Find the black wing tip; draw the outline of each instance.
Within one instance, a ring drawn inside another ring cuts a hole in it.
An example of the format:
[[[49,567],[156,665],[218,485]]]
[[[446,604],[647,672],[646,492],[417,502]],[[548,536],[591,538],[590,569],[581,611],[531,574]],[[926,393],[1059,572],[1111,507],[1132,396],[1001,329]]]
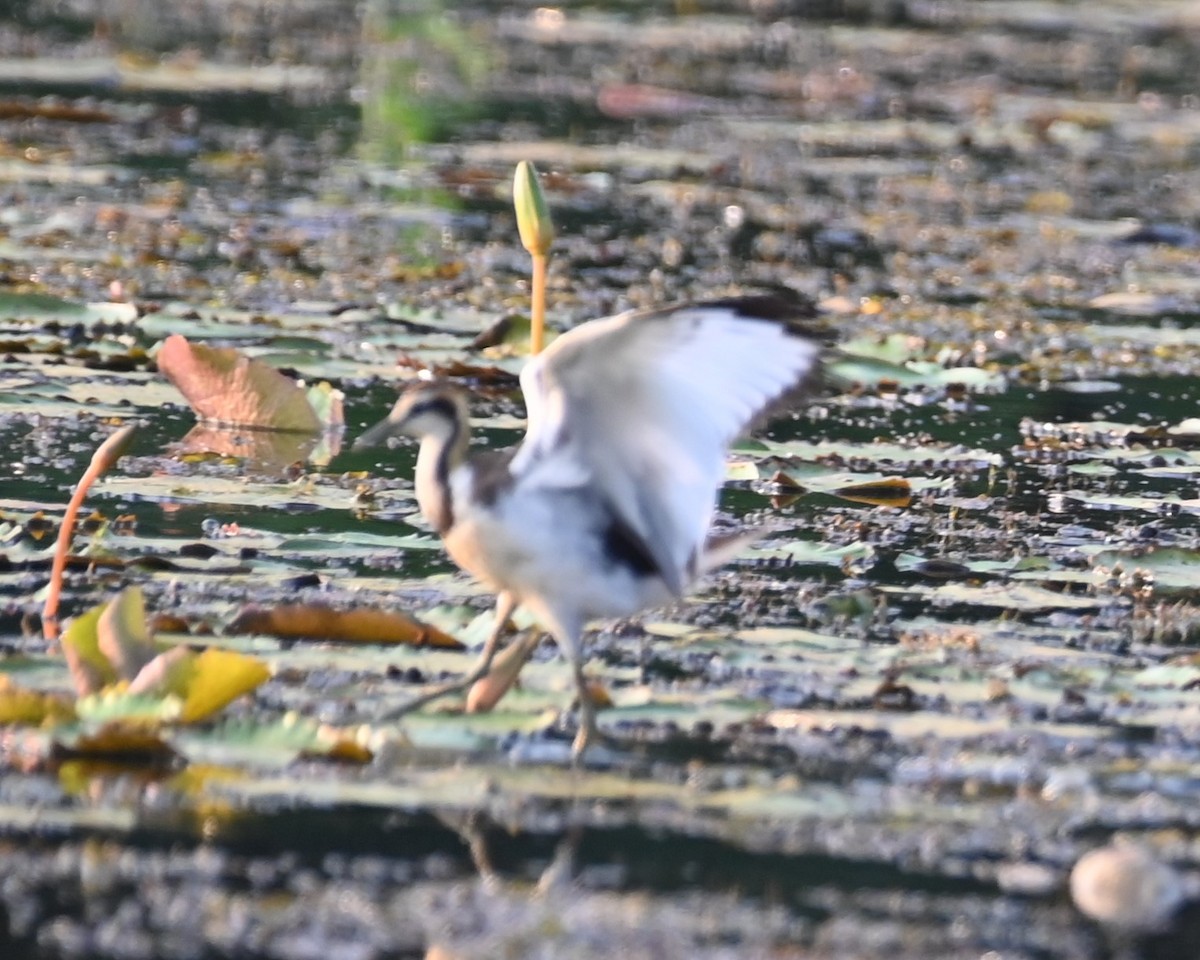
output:
[[[816,302],[805,294],[785,287],[780,287],[768,291],[724,297],[700,302],[697,306],[728,309],[740,317],[773,321],[789,321],[813,319],[820,315]]]
[[[824,315],[814,300],[806,294],[780,284],[764,291],[703,300],[695,303],[695,307],[725,309],[742,318],[780,324],[792,334],[806,338],[825,346],[837,340],[836,333],[821,320]]]

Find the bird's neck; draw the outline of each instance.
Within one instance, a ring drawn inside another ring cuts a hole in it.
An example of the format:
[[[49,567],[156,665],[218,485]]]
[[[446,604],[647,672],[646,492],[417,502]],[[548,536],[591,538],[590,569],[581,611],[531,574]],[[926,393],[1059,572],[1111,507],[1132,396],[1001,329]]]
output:
[[[415,487],[418,504],[423,516],[440,535],[444,535],[454,524],[454,513],[450,483],[450,474],[466,460],[469,437],[467,424],[459,419],[447,421],[446,429],[435,434],[428,434],[422,438],[417,459],[415,475]]]

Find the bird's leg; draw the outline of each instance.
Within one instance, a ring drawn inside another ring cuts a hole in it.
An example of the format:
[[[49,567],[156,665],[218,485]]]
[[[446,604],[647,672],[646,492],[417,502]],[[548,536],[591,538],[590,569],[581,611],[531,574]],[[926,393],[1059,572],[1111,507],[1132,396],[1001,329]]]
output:
[[[582,661],[577,652],[572,658],[575,677],[578,692],[579,710],[579,727],[572,745],[572,764],[580,765],[584,754],[590,744],[597,741],[601,735],[597,725],[595,705],[589,692],[582,667]]]
[[[494,626],[486,640],[479,658],[472,670],[464,677],[431,690],[384,714],[381,720],[392,720],[413,712],[430,703],[445,696],[465,690],[488,674],[499,645],[499,641],[511,616],[517,605],[516,599],[509,592],[501,592],[497,597]]]

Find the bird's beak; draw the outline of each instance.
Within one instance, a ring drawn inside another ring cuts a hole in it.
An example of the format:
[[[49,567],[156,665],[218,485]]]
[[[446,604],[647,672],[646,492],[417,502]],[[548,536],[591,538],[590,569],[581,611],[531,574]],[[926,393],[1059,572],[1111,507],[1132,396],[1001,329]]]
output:
[[[397,422],[390,417],[386,417],[370,427],[353,442],[352,449],[357,450],[380,446],[392,437],[402,435],[402,431]]]

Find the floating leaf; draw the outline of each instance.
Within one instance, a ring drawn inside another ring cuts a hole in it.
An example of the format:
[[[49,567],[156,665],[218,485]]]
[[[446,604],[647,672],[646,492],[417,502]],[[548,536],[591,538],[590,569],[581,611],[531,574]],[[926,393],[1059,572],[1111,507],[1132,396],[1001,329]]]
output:
[[[200,796],[211,786],[244,781],[250,774],[246,771],[225,765],[205,763],[192,763],[169,779],[168,787],[188,796]]]
[[[291,465],[314,459],[314,453],[323,440],[325,434],[257,430],[201,423],[195,425],[174,447],[181,456],[203,454],[240,459],[251,463],[256,472],[274,470],[282,472]]]
[[[859,469],[869,465],[875,468],[910,469],[914,467],[936,471],[976,470],[1000,465],[1005,461],[1002,455],[977,448],[970,448],[957,444],[922,442],[875,441],[867,443],[823,439],[819,441],[801,440],[778,441],[762,438],[753,441],[759,450],[765,450],[781,461],[810,461],[818,464]],[[752,452],[748,446],[738,445],[738,452]]]
[[[0,675],[0,725],[13,724],[35,726],[45,724],[55,724],[75,719],[75,713],[71,700],[65,695],[25,689],[18,686],[7,676]]]
[[[231,634],[261,633],[286,639],[304,639],[377,644],[404,644],[457,650],[464,647],[458,640],[402,612],[367,608],[340,610],[318,604],[290,604],[267,609],[253,607],[243,610],[226,629]]]
[[[140,726],[147,729],[156,729],[164,724],[174,722],[178,719],[181,703],[180,698],[175,696],[164,696],[157,691],[145,693],[131,692],[126,684],[114,684],[98,692],[79,699],[76,704],[77,713],[81,719],[91,724],[118,723]]]
[[[1128,316],[1140,316],[1145,317],[1154,316],[1180,309],[1180,301],[1176,298],[1147,291],[1133,291],[1123,290],[1096,296],[1087,303],[1090,308]]]
[[[945,607],[961,605],[1033,613],[1057,610],[1085,611],[1098,609],[1112,602],[1104,598],[1059,592],[1027,584],[995,583],[976,585],[961,583],[947,583],[936,586],[903,588],[881,587],[882,592],[926,595],[936,606]]]
[[[111,323],[128,323],[137,319],[138,311],[135,305],[127,303],[110,303],[106,302],[83,304],[65,300],[51,295],[37,292],[23,293],[5,291],[0,293],[0,319],[35,320],[50,320],[88,325],[104,322]]]
[[[232,701],[258,687],[270,677],[270,670],[264,662],[257,658],[218,648],[208,648],[195,657],[186,675],[179,674],[177,690],[184,698],[178,721],[187,724],[202,720],[221,710]]]
[[[530,317],[509,314],[501,318],[477,335],[470,345],[473,350],[484,350],[487,357],[501,357],[513,355],[523,355],[528,352],[533,330],[533,323]],[[554,331],[546,331],[544,335],[546,343],[551,342],[558,336]]]
[[[322,428],[321,421],[309,402],[303,388],[267,364],[250,358],[233,348],[218,348],[191,342],[181,335],[173,334],[164,341],[157,355],[158,369],[178,388],[199,418],[248,427],[317,434]]]
[[[750,549],[747,555],[753,559],[778,559],[801,565],[815,564],[842,567],[847,564],[869,564],[874,562],[876,551],[870,543],[860,542],[838,546],[818,540],[776,539]]]
[[[1092,556],[1092,563],[1097,566],[1147,574],[1152,579],[1154,592],[1162,594],[1200,593],[1200,551],[1181,548],[1162,548],[1157,549],[1123,550],[1106,550]]]
[[[94,731],[80,731],[55,737],[54,754],[60,757],[99,757],[144,763],[166,763],[175,760],[178,755],[159,734],[141,724],[113,721]]]
[[[897,507],[908,507],[912,499],[912,487],[908,480],[903,478],[892,477],[873,481],[847,485],[827,491],[833,495],[849,501],[878,506]]]
[[[299,755],[301,758],[321,759],[350,764],[363,764],[371,762],[374,756],[372,751],[363,743],[343,731],[327,725],[322,725],[317,729],[313,744],[304,748]]]
[[[329,759],[345,762],[369,762],[373,751],[360,739],[367,727],[351,732],[294,714],[288,714],[280,718],[266,721],[237,718],[218,725],[210,730],[192,728],[179,732],[178,749],[194,764],[226,766],[232,764],[263,768],[280,768],[302,757]],[[222,785],[229,782],[234,778],[221,778]]]

